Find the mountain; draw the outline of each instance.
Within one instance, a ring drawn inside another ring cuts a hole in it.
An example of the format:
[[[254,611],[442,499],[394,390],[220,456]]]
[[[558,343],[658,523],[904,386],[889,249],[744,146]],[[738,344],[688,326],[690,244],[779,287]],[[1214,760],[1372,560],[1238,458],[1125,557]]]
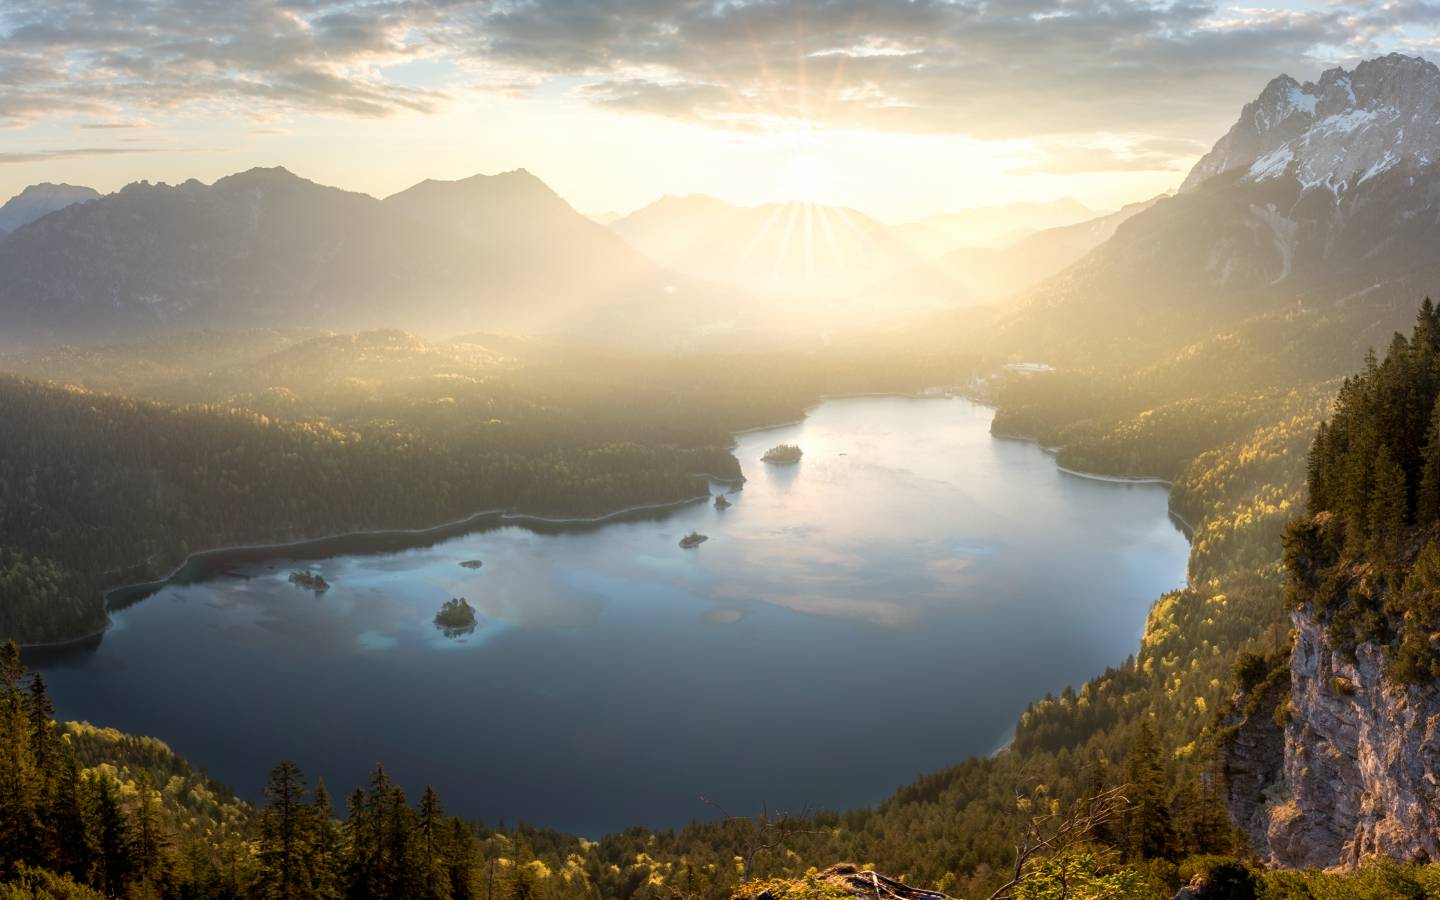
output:
[[[759,295],[818,298],[850,297],[875,280],[908,270],[949,243],[944,235],[924,225],[892,226],[850,209],[813,204],[787,203],[742,208],[702,194],[683,197],[666,197],[611,224],[612,230],[663,266],[699,278],[733,285]]]
[[[1037,231],[1077,224],[1103,215],[1072,198],[1067,197],[1047,202],[1024,202],[1000,206],[971,208],[957,212],[934,213],[917,223],[949,235],[955,246],[972,247],[991,247],[1007,245]]]
[[[1440,70],[1424,60],[1394,54],[1360,63],[1353,71],[1332,68],[1316,83],[1299,84],[1287,76],[1275,78],[1185,179],[1181,191],[1122,223],[1111,238],[1083,260],[1030,290],[1001,320],[1011,350],[1024,353],[1041,346],[1068,346],[1079,360],[1113,352],[1119,335],[1139,360],[1182,336],[1261,312],[1285,309],[1315,310],[1337,305],[1388,308],[1440,290],[1440,170],[1435,165],[1440,133]]]
[[[874,286],[875,293],[926,301],[935,306],[971,305],[999,300],[1028,288],[1059,272],[1111,238],[1122,223],[1159,202],[1163,196],[1127,205],[1119,211],[1078,223],[1036,231],[1011,244],[1000,247],[963,247],[949,251],[938,259],[924,263],[899,278],[884,281]]]
[[[43,183],[29,186],[0,206],[0,237],[60,209],[100,197],[100,193],[88,187],[64,184]]]
[[[9,236],[0,246],[0,333],[31,343],[108,339],[187,328],[314,326],[333,328],[399,326],[442,332],[494,329],[583,329],[610,303],[673,303],[661,272],[612,234],[574,211],[538,179],[524,171],[454,182],[425,182],[385,200],[317,184],[278,168],[250,170],[206,185],[194,180],[178,185],[137,183],[92,202],[66,207]]]

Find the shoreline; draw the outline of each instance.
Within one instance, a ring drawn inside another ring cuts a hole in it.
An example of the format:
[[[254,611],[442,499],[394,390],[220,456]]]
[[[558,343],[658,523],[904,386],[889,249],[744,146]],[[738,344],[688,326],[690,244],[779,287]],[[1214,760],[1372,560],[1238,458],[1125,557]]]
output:
[[[20,650],[61,651],[101,638],[113,628],[111,597],[118,593],[158,591],[194,562],[230,555],[270,551],[277,554],[323,543],[361,538],[422,538],[454,530],[462,532],[490,516],[504,522],[556,525],[576,525],[597,524],[623,515],[677,508],[709,499],[713,495],[708,493],[673,501],[635,505],[590,516],[565,515],[552,516],[495,508],[482,510],[452,521],[416,528],[389,528],[334,532],[330,534],[287,541],[229,545],[196,551],[188,555],[163,576],[150,580],[119,584],[101,591],[101,612],[105,623],[98,628],[77,636],[48,641],[16,642]],[[802,424],[812,410],[829,400],[875,397],[896,397],[908,399],[931,399],[931,395],[918,392],[863,392],[821,396],[803,409],[800,418],[778,423],[753,426],[731,432],[732,439],[728,449],[732,452],[739,445],[738,436]],[[743,473],[737,477],[723,477],[708,473],[695,473],[695,477],[730,486],[731,491],[748,480]],[[946,388],[936,399],[959,396]]]
[[[51,641],[17,642],[20,650],[60,651],[103,637],[113,626],[111,597],[117,594],[160,590],[193,563],[238,554],[270,552],[277,555],[331,542],[367,538],[421,539],[453,531],[461,535],[488,518],[505,523],[555,525],[592,525],[630,514],[676,509],[712,498],[711,493],[671,501],[633,505],[590,516],[568,515],[551,516],[496,508],[486,509],[437,525],[412,528],[388,528],[345,531],[287,541],[229,545],[192,552],[161,577],[152,580],[120,584],[101,591],[101,612],[105,619],[103,626],[81,635]],[[828,401],[871,398],[893,398],[911,400],[963,399],[976,405],[994,409],[995,405],[945,387],[935,394],[930,387],[917,392],[883,391],[824,395],[805,407],[800,418],[780,423],[754,426],[732,432],[731,452],[740,444],[734,437],[803,424],[813,410]],[[1112,483],[1157,484],[1173,487],[1173,482],[1157,477],[1112,476],[1069,469],[1056,462],[1056,469],[1067,475]],[[1053,458],[1060,448],[1045,446],[1031,436],[990,431],[991,438],[1036,444]],[[748,478],[743,474],[732,478],[697,472],[694,476],[730,486],[743,485]],[[1184,518],[1170,510],[1167,497],[1167,513],[1182,525],[1188,542],[1196,531]]]
[[[158,591],[193,563],[237,554],[271,552],[278,556],[284,555],[284,551],[299,551],[315,545],[361,538],[421,539],[430,536],[440,537],[451,530],[462,534],[489,518],[501,523],[539,523],[549,525],[582,525],[595,524],[630,514],[675,509],[707,500],[713,495],[706,493],[671,501],[633,505],[591,516],[547,516],[506,510],[502,508],[486,509],[452,521],[418,528],[369,529],[334,533],[317,537],[280,542],[231,545],[197,551],[187,556],[162,577],[153,580],[121,584],[101,591],[102,611],[106,621],[102,627],[82,635],[58,640],[17,643],[21,650],[64,650],[104,636],[114,625],[111,615],[111,596],[123,592]],[[722,484],[743,483],[744,478],[725,478],[699,472],[697,476]]]

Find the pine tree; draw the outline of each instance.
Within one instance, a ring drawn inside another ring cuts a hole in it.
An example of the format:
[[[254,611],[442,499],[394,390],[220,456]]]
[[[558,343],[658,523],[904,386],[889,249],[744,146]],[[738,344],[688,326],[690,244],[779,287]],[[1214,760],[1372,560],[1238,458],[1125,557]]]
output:
[[[1328,449],[1326,442],[1327,434],[1327,424],[1322,420],[1318,426],[1317,433],[1307,458],[1308,511],[1313,515],[1330,508],[1330,501],[1328,497],[1325,468]]]
[[[534,859],[533,852],[524,837],[518,833],[514,835],[515,849],[504,893],[505,900],[544,900],[544,887],[533,865]]]
[[[1155,732],[1148,720],[1142,718],[1137,728],[1127,764],[1127,775],[1130,785],[1132,806],[1127,817],[1127,841],[1132,859],[1166,858],[1170,856],[1173,848],[1173,828],[1167,799],[1166,778],[1159,743]]]
[[[448,822],[445,840],[449,882],[452,890],[452,900],[477,900],[482,895],[477,882],[479,862],[478,846],[475,835],[470,825],[460,818],[450,818]]]
[[[35,763],[31,721],[27,714],[25,694],[20,684],[26,671],[20,660],[18,645],[7,641],[0,649],[0,877],[9,877],[20,863],[36,864],[42,861],[41,823],[38,816],[42,790],[41,774]]]
[[[53,861],[56,869],[83,882],[89,882],[97,851],[89,811],[91,801],[88,784],[74,751],[63,746],[54,799],[50,808],[50,815],[53,844]]]
[[[307,791],[300,768],[287,761],[282,761],[272,771],[269,783],[265,789],[267,805],[260,815],[258,849],[261,897],[283,900],[313,896],[313,885],[311,877],[314,809],[306,803],[305,795]]]
[[[1426,527],[1440,520],[1440,400],[1431,411],[1426,444],[1423,450],[1417,508],[1417,526]]]
[[[131,857],[136,873],[143,884],[158,885],[166,882],[169,874],[168,853],[170,843],[161,817],[159,796],[152,786],[149,775],[142,771],[136,779],[137,798],[133,812],[129,837]]]
[[[120,803],[116,784],[108,775],[100,774],[94,781],[95,812],[97,839],[96,880],[102,892],[112,896],[120,896],[124,894],[133,872],[128,823]]]
[[[335,819],[330,796],[323,779],[319,779],[313,792],[313,819],[314,835],[312,884],[313,896],[321,900],[334,900],[342,896],[342,882],[344,849],[342,835]]]
[[[452,893],[449,867],[445,857],[444,812],[437,793],[432,786],[427,785],[420,801],[417,825],[417,836],[423,887],[422,897],[432,900],[450,900]]]
[[[365,792],[357,787],[352,793],[347,805],[347,817],[345,829],[349,851],[346,869],[346,896],[358,900],[373,896],[372,889],[375,879],[376,857],[378,853],[376,820]]]
[[[1405,474],[1383,443],[1376,454],[1374,465],[1374,487],[1369,510],[1369,541],[1367,547],[1368,555],[1386,572],[1393,572],[1398,565],[1408,526],[1408,507]]]

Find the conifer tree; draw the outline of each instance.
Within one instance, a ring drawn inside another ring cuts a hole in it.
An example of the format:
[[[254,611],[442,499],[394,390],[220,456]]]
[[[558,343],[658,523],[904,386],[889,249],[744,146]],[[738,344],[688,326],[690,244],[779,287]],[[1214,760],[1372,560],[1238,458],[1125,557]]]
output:
[[[41,776],[34,757],[34,741],[21,682],[25,671],[20,661],[18,646],[12,641],[0,646],[0,877],[10,877],[21,863],[36,864],[41,852],[41,824],[37,814],[41,793]]]
[[[169,842],[161,816],[159,796],[152,785],[148,774],[142,771],[136,778],[137,795],[132,817],[129,839],[132,864],[141,882],[147,885],[161,885],[167,880]]]
[[[90,800],[88,783],[74,751],[66,747],[62,752],[56,786],[55,796],[50,808],[50,814],[55,866],[59,871],[85,883],[90,880],[96,849],[89,814]]]
[[[133,872],[128,823],[120,803],[117,785],[108,775],[100,774],[94,778],[93,792],[95,798],[97,845],[97,884],[101,891],[114,897],[123,895]]]
[[[1423,449],[1417,507],[1417,526],[1426,527],[1440,520],[1440,400],[1437,401],[1430,414],[1426,443]]]
[[[1368,555],[1387,572],[1392,572],[1398,564],[1408,525],[1406,482],[1404,473],[1386,446],[1382,444],[1376,454],[1374,465],[1374,487],[1369,510],[1369,541],[1367,547]]]
[[[450,872],[445,853],[444,810],[433,786],[427,785],[422,795],[419,806],[416,833],[423,888],[421,896],[430,900],[450,900],[452,893],[450,882]]]
[[[269,783],[264,791],[268,806],[260,813],[258,850],[261,897],[285,900],[313,896],[313,885],[311,876],[313,845],[312,824],[314,809],[305,802],[307,791],[300,768],[291,762],[282,761],[272,771]]]
[[[313,792],[313,821],[314,833],[312,885],[313,895],[318,900],[335,900],[343,895],[343,837],[334,816],[331,798],[323,779],[319,779]]]
[[[1173,829],[1167,798],[1166,780],[1159,742],[1155,732],[1147,719],[1142,718],[1137,728],[1127,764],[1127,775],[1130,786],[1130,799],[1133,804],[1127,816],[1127,840],[1131,857],[1135,859],[1165,858],[1171,854],[1173,843]]]

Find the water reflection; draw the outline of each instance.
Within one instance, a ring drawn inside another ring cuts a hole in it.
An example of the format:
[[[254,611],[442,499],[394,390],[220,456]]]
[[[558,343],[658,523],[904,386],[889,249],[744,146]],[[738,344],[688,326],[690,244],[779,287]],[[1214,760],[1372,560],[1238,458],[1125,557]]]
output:
[[[579,526],[484,517],[462,529],[321,543],[287,560],[263,550],[201,559],[165,587],[120,595],[114,630],[85,653],[43,662],[62,714],[161,737],[254,797],[272,761],[290,757],[334,786],[351,786],[379,759],[412,787],[434,782],[452,810],[478,816],[520,818],[591,834],[637,822],[669,826],[709,814],[697,796],[838,808],[877,801],[905,780],[996,746],[1027,701],[1095,673],[1133,651],[1150,600],[1183,581],[1187,545],[1167,519],[1164,488],[1095,482],[1063,474],[1036,446],[988,437],[989,411],[963,401],[870,398],[825,402],[802,424],[739,436],[736,452],[749,479],[722,511],[709,502]],[[436,624],[437,611],[458,597],[474,610],[475,627],[461,633]],[[759,456],[779,442],[803,447],[800,464],[770,467]],[[289,581],[297,569],[326,580],[320,594]],[[871,735],[843,728],[858,709],[876,724]],[[694,530],[710,539],[687,551],[677,542]],[[901,731],[914,737],[901,746],[884,736]]]

